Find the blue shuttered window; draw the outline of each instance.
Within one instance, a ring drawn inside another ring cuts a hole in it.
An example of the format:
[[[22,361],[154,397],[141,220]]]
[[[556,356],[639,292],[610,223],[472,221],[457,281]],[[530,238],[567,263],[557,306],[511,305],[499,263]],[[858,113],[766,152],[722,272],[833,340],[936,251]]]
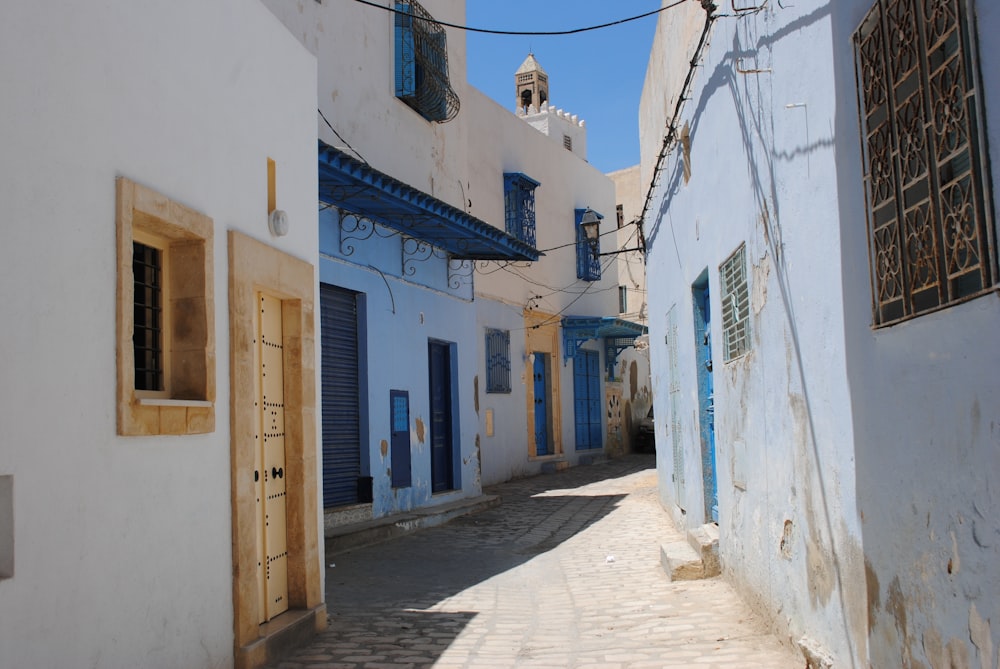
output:
[[[587,281],[596,281],[601,279],[601,270],[600,259],[596,252],[591,246],[587,239],[581,222],[586,209],[575,209],[577,268],[577,278]],[[604,218],[597,213],[599,220]]]
[[[511,393],[510,337],[509,331],[487,328],[485,336],[487,393]]]
[[[535,225],[535,203],[534,190],[540,183],[521,173],[504,173],[504,179],[506,232],[525,243],[535,246],[536,242]]]
[[[433,22],[433,17],[417,2],[411,0],[407,2],[396,2],[394,45],[395,49],[395,95],[429,121],[444,122],[451,120],[459,113],[459,97],[450,86],[447,55],[447,35],[443,26]]]

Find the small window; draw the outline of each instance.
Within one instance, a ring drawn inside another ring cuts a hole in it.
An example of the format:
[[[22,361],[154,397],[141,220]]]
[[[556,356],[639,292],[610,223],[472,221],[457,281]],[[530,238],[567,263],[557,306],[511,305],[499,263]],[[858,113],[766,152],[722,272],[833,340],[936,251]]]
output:
[[[459,98],[450,85],[447,54],[447,35],[443,26],[433,22],[433,18],[417,1],[395,2],[395,95],[427,120],[442,123],[452,120],[459,112]]]
[[[861,110],[863,172],[866,189],[874,327],[886,326],[990,292],[998,284],[995,229],[990,208],[983,102],[971,1],[959,0],[916,2],[909,0],[877,0],[854,36],[856,71]]]
[[[118,324],[117,334],[118,402],[118,433],[122,435],[194,434],[214,431],[215,370],[212,250],[213,220],[128,179],[117,179]]]
[[[594,247],[587,239],[583,228],[581,224],[583,215],[586,209],[575,209],[576,235],[577,269],[577,278],[587,281],[598,281],[601,277],[601,268],[598,247]],[[597,214],[600,221],[604,218]]]
[[[627,296],[627,286],[618,286],[619,306],[619,313],[627,313],[628,309],[627,308],[628,303]]]
[[[624,220],[623,205],[621,204],[616,205],[616,210],[617,228],[620,229],[624,226]]]
[[[572,151],[573,147],[572,137],[568,135],[563,135],[563,145],[565,149]]]
[[[534,190],[540,184],[522,173],[504,173],[506,232],[523,242],[535,246],[536,241],[535,230],[535,201]]]
[[[133,343],[135,378],[135,390],[149,392],[166,392],[164,371],[165,363],[164,335],[167,328],[164,322],[165,282],[166,269],[163,245],[156,245],[148,236],[142,235],[149,244],[133,241],[134,316],[133,331]]]
[[[485,338],[486,360],[487,393],[511,393],[510,334],[508,330],[487,328]]]
[[[724,361],[729,361],[742,355],[749,350],[749,298],[744,243],[719,267],[722,299],[723,335]]]

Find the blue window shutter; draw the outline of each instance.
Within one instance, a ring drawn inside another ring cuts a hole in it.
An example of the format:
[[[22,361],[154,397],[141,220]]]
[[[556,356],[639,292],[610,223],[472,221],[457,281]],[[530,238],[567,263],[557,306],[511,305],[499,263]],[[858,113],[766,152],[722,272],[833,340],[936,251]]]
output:
[[[416,62],[414,36],[412,26],[411,4],[404,2],[398,2],[394,5],[397,11],[395,15],[395,53],[396,97],[409,98],[416,94]]]
[[[592,252],[581,224],[582,218],[586,209],[575,209],[577,268],[577,278],[588,281],[596,281],[601,279],[601,271],[600,258]],[[603,220],[603,216],[597,213],[598,219]]]
[[[535,246],[536,242],[535,227],[535,199],[534,190],[540,184],[522,173],[504,173],[505,204],[505,228],[507,233],[528,244]]]

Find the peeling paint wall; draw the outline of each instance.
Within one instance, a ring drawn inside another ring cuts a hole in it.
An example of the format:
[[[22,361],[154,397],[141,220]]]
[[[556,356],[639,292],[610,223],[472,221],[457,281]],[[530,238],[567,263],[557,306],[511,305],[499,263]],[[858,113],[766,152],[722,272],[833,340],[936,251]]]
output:
[[[721,552],[725,574],[758,609],[768,612],[775,628],[808,638],[811,652],[829,652],[837,666],[996,669],[1000,612],[1000,380],[996,333],[1000,327],[1000,302],[994,293],[886,328],[872,329],[870,269],[852,36],[875,0],[841,0],[825,3],[770,3],[763,11],[718,21],[682,121],[690,126],[692,161],[698,168],[686,185],[678,158],[670,156],[648,222],[650,284],[672,286],[662,297],[650,294],[653,381],[658,390],[666,379],[665,314],[703,267],[713,268],[743,240],[747,244],[750,297],[751,352],[734,362],[717,362],[716,396]],[[982,0],[967,3],[976,16],[981,64],[1000,62],[1000,5]],[[994,165],[1000,153],[1000,72],[982,68],[988,146]],[[685,499],[674,499],[669,477],[671,466],[660,453],[661,496],[668,507],[698,507],[700,475],[688,463]],[[681,357],[686,416],[693,416],[690,341]],[[689,454],[697,453],[697,438],[687,426],[682,437]],[[681,340],[691,335],[690,314],[680,311]],[[687,51],[680,45],[672,61],[682,68]],[[995,171],[987,198],[999,190]]]
[[[831,128],[836,118],[830,4],[800,3],[784,8],[772,2],[762,12],[716,20],[679,125],[688,127],[689,163],[697,166],[686,180],[683,154],[678,147],[667,158],[644,226],[650,250],[647,265],[649,292],[650,353],[661,499],[677,520],[691,530],[708,515],[706,481],[702,471],[704,433],[700,429],[698,349],[705,343],[692,304],[692,287],[707,268],[710,301],[714,419],[721,559],[724,575],[781,635],[804,638],[816,656],[831,655],[839,666],[867,667],[864,560],[855,486],[853,421],[844,342],[841,267],[824,259],[840,245],[836,190],[822,185],[836,183],[837,160]],[[676,99],[678,90],[660,90],[685,75],[706,15],[698,21],[664,14],[658,34],[687,35],[688,41],[656,44],[649,67],[664,76],[648,76],[640,117],[657,118],[662,100]],[[750,304],[748,352],[730,361],[724,360],[723,295],[719,266],[744,243]],[[678,392],[673,416],[668,388],[671,376],[667,345],[667,314],[673,305],[676,319]],[[664,135],[665,123],[644,133],[643,166]],[[674,472],[671,429],[677,432],[684,453],[682,472]],[[806,101],[808,121],[802,108],[785,105]],[[685,480],[679,499],[674,478]]]

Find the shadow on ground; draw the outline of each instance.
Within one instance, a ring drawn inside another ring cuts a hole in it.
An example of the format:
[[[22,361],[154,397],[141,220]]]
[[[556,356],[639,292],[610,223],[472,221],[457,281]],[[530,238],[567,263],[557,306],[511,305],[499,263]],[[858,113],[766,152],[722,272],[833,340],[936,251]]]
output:
[[[602,484],[655,466],[654,455],[634,455],[598,465],[572,468],[558,474],[537,476],[492,487],[484,492],[501,495],[502,505],[385,542],[328,556],[326,591],[330,625],[314,643],[272,666],[282,669],[308,668],[310,661],[362,666],[366,663],[389,663],[430,667],[477,615],[477,611],[449,612],[431,610],[444,600],[546,553],[607,516],[626,495],[601,493]]]

